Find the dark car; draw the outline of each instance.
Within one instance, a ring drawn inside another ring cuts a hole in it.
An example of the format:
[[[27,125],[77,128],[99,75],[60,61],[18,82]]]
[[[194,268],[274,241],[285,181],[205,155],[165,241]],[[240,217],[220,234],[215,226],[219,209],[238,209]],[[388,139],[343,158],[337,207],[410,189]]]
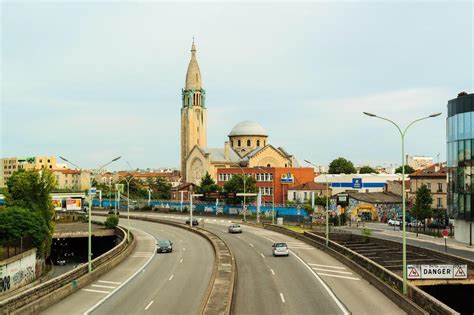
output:
[[[192,220],[192,224],[193,226],[197,226],[199,223],[197,219],[193,218]],[[188,225],[190,224],[190,219],[188,218],[185,223]]]
[[[119,215],[120,214],[118,210],[114,209],[112,209],[108,211],[108,214],[112,214]]]
[[[159,240],[157,246],[157,253],[163,253],[172,252],[172,242],[169,240]]]

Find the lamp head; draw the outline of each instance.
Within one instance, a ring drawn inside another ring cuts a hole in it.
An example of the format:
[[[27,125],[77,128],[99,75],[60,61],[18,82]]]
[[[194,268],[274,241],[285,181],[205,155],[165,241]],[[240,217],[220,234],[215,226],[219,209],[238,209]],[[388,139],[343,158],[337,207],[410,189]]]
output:
[[[122,157],[120,156],[116,158],[111,161],[114,162],[120,159]]]
[[[433,118],[431,117],[436,117],[442,114],[443,113],[434,113],[436,114],[432,114],[428,116],[430,117]]]
[[[68,160],[61,156],[59,156],[60,159],[64,161],[69,162]]]
[[[376,115],[371,113],[365,112],[362,113],[370,117],[378,117]]]

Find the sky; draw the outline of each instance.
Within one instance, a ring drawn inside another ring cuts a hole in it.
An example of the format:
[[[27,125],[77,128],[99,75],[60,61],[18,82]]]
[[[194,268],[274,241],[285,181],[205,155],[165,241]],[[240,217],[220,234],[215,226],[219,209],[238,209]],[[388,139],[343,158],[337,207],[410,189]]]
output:
[[[126,160],[135,168],[179,167],[181,90],[184,86],[193,35],[206,95],[208,122],[208,146],[222,148],[232,127],[243,120],[255,120],[267,130],[271,145],[284,148],[300,160],[307,159],[318,165],[325,165],[341,155],[359,165],[388,165],[401,163],[401,139],[396,127],[384,121],[363,115],[363,110],[392,119],[403,127],[414,120],[440,111],[443,115],[414,124],[406,134],[405,154],[446,157],[446,130],[447,102],[462,91],[473,93],[473,23],[474,9],[471,1],[382,1],[281,2],[201,3],[57,1],[2,1],[0,6],[1,58],[0,68],[1,134],[0,157],[47,155],[63,156],[83,168],[94,168],[118,156],[123,156],[110,169],[127,169]]]

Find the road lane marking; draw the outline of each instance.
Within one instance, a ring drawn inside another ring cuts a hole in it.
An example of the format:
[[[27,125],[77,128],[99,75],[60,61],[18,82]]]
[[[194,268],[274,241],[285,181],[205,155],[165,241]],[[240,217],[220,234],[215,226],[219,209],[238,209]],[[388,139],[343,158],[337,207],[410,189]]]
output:
[[[352,273],[350,272],[335,270],[326,269],[318,268],[313,267],[312,269],[317,271],[320,275],[319,271],[328,272],[339,273],[343,274],[347,274],[351,275]]]
[[[255,246],[251,243],[248,244],[252,247],[253,247]]]
[[[183,261],[183,257],[180,261],[181,264]]]
[[[262,253],[259,254],[264,258],[265,258],[264,254]]]
[[[336,269],[340,269],[344,270],[347,268],[342,267],[327,265],[318,264],[312,263],[308,263],[308,265],[312,266],[321,267],[332,268]]]
[[[169,279],[170,282],[174,277],[174,275],[171,275]]]
[[[294,252],[291,250],[289,250],[295,258],[299,260],[313,275],[327,292],[328,294],[333,300],[343,313],[345,315],[349,315],[350,313],[342,302],[336,297],[334,293],[328,286],[314,270],[312,270],[310,266],[304,261]]]
[[[275,277],[275,273],[273,269],[270,269],[273,276],[274,275]]]
[[[280,297],[283,303],[285,303],[285,301],[284,297],[282,293],[280,293]]]
[[[102,293],[107,294],[111,292],[109,291],[94,290],[92,289],[83,289],[81,290],[91,292],[98,293]]]
[[[97,281],[102,283],[117,284],[121,284],[121,282],[108,281],[104,280],[99,280]]]
[[[322,273],[318,273],[319,275],[333,277],[342,278],[352,280],[361,280],[358,278],[350,277],[337,275],[329,274]]]
[[[113,289],[115,288],[114,286],[110,286],[100,285],[93,284],[90,286],[101,288]]]
[[[147,309],[155,302],[153,300],[149,302],[149,303],[145,308],[145,310],[149,310]]]
[[[184,246],[182,250],[185,251],[186,249],[185,250]]]

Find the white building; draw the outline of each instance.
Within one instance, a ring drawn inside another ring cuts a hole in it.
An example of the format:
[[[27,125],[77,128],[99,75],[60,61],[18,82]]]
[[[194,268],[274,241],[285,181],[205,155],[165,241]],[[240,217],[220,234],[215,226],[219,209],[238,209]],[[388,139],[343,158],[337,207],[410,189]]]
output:
[[[314,179],[316,183],[326,183],[326,177],[332,191],[332,195],[334,195],[343,192],[383,192],[387,181],[401,180],[401,174],[326,174],[321,174]]]
[[[434,164],[433,159],[432,157],[422,156],[411,156],[407,155],[406,158],[406,164],[410,166],[416,170],[422,169],[430,166]]]

